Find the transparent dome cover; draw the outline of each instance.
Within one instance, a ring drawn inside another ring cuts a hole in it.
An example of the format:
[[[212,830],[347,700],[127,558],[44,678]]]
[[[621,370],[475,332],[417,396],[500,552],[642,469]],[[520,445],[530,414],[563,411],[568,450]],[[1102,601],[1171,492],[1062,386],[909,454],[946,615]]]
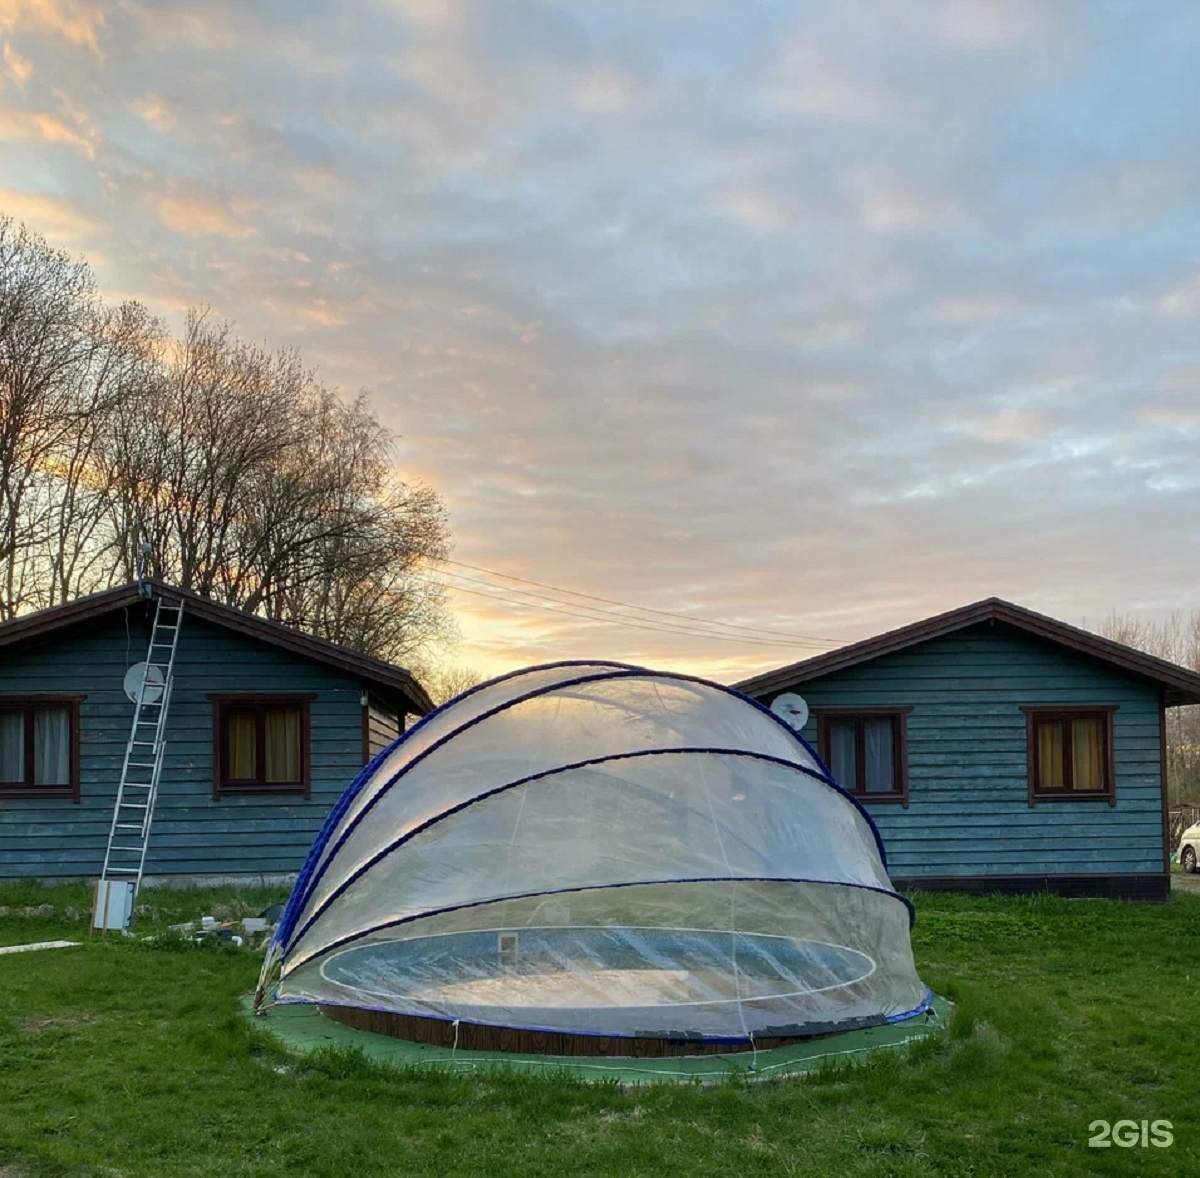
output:
[[[810,1034],[910,1017],[926,1009],[930,995],[915,973],[909,938],[911,907],[890,885],[880,836],[860,803],[837,786],[815,752],[780,718],[733,690],[691,677],[596,661],[523,670],[475,688],[433,712],[374,759],[345,792],[310,851],[271,944],[259,989],[260,1003],[274,983],[274,1000],[322,1003],[505,1027],[612,1036],[684,1036],[723,1041]]]

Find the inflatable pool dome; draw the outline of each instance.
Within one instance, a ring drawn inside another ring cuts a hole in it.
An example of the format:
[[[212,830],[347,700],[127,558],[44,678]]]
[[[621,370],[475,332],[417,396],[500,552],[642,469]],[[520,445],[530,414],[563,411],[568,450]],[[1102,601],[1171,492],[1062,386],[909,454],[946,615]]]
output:
[[[926,1010],[932,996],[916,975],[909,942],[911,906],[891,887],[879,834],[860,803],[836,784],[814,751],[778,716],[730,689],[688,676],[598,662],[557,664],[521,671],[477,687],[430,714],[372,761],[342,796],[310,851],[268,951],[255,1004],[306,1002],[351,1025],[428,1043],[561,1054],[665,1054],[745,1049],[912,1018]]]

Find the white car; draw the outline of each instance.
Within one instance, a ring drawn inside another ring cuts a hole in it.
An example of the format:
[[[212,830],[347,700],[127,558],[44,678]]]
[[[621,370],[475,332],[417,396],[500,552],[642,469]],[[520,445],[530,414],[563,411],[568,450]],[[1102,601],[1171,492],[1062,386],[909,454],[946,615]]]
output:
[[[1200,823],[1196,823],[1185,830],[1182,834],[1178,850],[1178,860],[1184,872],[1193,874],[1197,871],[1200,860]]]

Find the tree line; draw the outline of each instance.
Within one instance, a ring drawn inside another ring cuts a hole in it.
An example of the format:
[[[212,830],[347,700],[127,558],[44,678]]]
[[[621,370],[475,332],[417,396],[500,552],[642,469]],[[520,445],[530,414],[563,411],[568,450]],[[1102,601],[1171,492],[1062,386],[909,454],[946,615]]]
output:
[[[133,579],[138,543],[149,544],[149,574],[225,603],[386,659],[406,660],[452,631],[442,592],[420,570],[448,556],[449,536],[445,508],[433,488],[399,479],[393,465],[395,437],[383,426],[364,393],[346,401],[290,351],[271,351],[247,342],[202,309],[190,311],[180,338],[139,303],[105,304],[88,267],[9,218],[0,216],[0,621]]]
[[[1100,631],[1104,636],[1200,673],[1200,613],[1194,612],[1185,617],[1177,613],[1157,622],[1114,613],[1103,624]],[[1175,707],[1167,710],[1166,719],[1168,793],[1171,805],[1200,805],[1200,707]]]

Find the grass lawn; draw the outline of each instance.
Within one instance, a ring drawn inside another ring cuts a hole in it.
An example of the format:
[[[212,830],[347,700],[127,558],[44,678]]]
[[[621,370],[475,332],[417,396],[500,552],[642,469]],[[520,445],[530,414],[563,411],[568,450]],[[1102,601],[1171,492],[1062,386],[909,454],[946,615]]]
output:
[[[914,946],[923,978],[959,1003],[950,1036],[861,1065],[831,1068],[799,1080],[625,1089],[548,1077],[457,1076],[391,1071],[348,1053],[292,1058],[236,1013],[236,1000],[256,979],[259,959],[242,950],[89,938],[86,888],[0,887],[0,906],[55,905],[55,915],[0,915],[0,945],[54,939],[86,939],[84,947],[0,957],[0,1178],[40,1175],[289,1175],[367,1178],[378,1175],[729,1175],[1001,1176],[1200,1173],[1200,1083],[1196,1029],[1200,1016],[1200,895],[1176,895],[1166,907],[1036,898],[918,897]],[[141,898],[157,911],[140,928],[220,911],[257,911],[280,894],[146,890]],[[1167,1148],[1088,1148],[1093,1120],[1170,1120],[1175,1143]]]

